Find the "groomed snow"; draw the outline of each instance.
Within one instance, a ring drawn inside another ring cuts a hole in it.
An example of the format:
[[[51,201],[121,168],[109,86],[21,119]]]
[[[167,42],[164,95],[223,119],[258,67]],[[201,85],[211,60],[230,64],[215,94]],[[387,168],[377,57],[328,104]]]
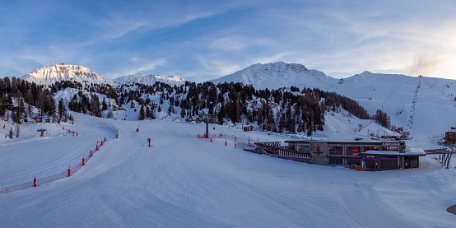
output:
[[[196,134],[204,132],[204,125],[175,122],[166,119],[143,122],[102,119],[75,114],[76,123],[72,128],[80,132],[78,137],[56,136],[41,140],[18,143],[0,147],[0,161],[15,161],[16,165],[0,165],[0,180],[4,183],[24,180],[54,167],[67,168],[67,159],[86,151],[98,137],[107,136],[108,142],[97,155],[80,171],[73,176],[35,189],[30,189],[0,195],[0,223],[2,227],[319,227],[452,227],[456,222],[456,216],[444,211],[447,207],[456,203],[456,198],[453,193],[456,188],[456,169],[440,169],[440,163],[429,157],[422,158],[419,169],[372,172],[359,172],[343,168],[313,165],[269,157],[235,149],[230,140],[227,147],[220,143],[195,138]],[[264,140],[284,140],[288,138],[259,132],[244,133],[239,129],[215,125],[214,134],[222,133],[232,136]],[[146,141],[149,136],[152,140],[153,147],[148,149]],[[117,127],[121,137],[115,140],[114,133]],[[134,132],[139,125],[140,133]]]

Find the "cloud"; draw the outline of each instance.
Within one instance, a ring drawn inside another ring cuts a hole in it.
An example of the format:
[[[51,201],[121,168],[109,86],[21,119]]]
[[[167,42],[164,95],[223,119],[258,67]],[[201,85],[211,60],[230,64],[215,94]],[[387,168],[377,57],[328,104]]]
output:
[[[240,69],[240,65],[239,65],[235,63],[230,63],[229,61],[223,60],[225,61],[217,60],[207,60],[203,62],[201,62],[204,68],[209,72],[214,75],[224,75],[232,73]]]
[[[139,57],[131,57],[126,66],[122,67],[121,67],[114,72],[109,72],[105,74],[111,77],[113,77],[126,76],[124,75],[139,73],[152,73],[149,71],[155,70],[159,67],[167,64],[167,62],[168,62],[166,58],[150,59],[146,59]]]
[[[215,40],[209,42],[208,47],[210,49],[212,49],[218,51],[241,51],[241,50],[253,47],[265,47],[273,45],[273,41],[270,39],[263,37],[251,37],[241,36],[237,35],[239,36],[227,36],[215,39]]]
[[[41,66],[59,62],[82,64],[114,76],[139,72],[163,71],[167,73],[178,72],[185,77],[191,77],[201,81],[226,75],[255,63],[261,63],[281,61],[302,63],[310,68],[321,70],[331,76],[346,77],[366,70],[383,73],[423,74],[448,77],[456,76],[456,29],[456,19],[454,2],[443,0],[438,4],[422,0],[399,2],[391,0],[372,2],[357,1],[341,3],[327,0],[289,1],[282,2],[268,1],[228,2],[210,1],[185,4],[171,1],[142,1],[126,4],[120,1],[107,4],[99,2],[88,10],[85,3],[76,3],[45,4],[46,10],[36,10],[41,13],[32,17],[14,17],[16,7],[11,7],[11,13],[2,16],[4,26],[0,26],[0,33],[7,35],[0,37],[0,74],[17,73],[21,75]],[[62,16],[68,14],[78,17],[64,17],[60,20],[55,20],[52,15]],[[12,18],[13,27],[7,18]]]
[[[183,8],[184,9],[176,9],[172,11],[156,11],[153,13],[148,10],[139,12],[137,15],[132,15],[131,12],[122,12],[120,13],[116,11],[108,14],[95,23],[99,30],[104,32],[101,35],[80,44],[83,45],[91,45],[102,41],[118,39],[134,32],[150,32],[154,30],[165,28],[175,27],[203,18],[209,17],[221,13],[222,11],[217,9],[213,10],[191,10]]]
[[[411,65],[409,71],[408,69],[408,74],[413,75],[428,75],[438,71],[441,65],[442,61],[440,57],[438,55],[434,54],[435,55],[423,55],[417,56],[415,62]]]

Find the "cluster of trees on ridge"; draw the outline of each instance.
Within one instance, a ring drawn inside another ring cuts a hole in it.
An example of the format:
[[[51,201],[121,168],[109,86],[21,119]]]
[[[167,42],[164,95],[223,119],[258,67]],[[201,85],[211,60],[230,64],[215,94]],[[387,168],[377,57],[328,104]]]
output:
[[[384,112],[379,110],[372,116],[357,102],[349,98],[336,93],[323,91],[319,89],[299,88],[293,86],[288,88],[256,90],[253,86],[239,83],[227,83],[215,84],[211,82],[198,83],[188,82],[180,86],[171,86],[167,84],[158,82],[153,85],[133,84],[116,87],[92,84],[86,85],[76,82],[65,81],[56,83],[51,86],[45,87],[16,78],[5,78],[0,80],[0,116],[4,116],[7,110],[13,111],[14,118],[24,119],[27,115],[22,106],[36,106],[43,114],[53,117],[59,121],[67,118],[66,105],[71,111],[83,113],[100,117],[113,117],[113,111],[121,109],[126,105],[138,112],[138,119],[155,119],[158,112],[166,112],[170,114],[177,114],[184,118],[198,118],[203,114],[210,115],[220,124],[230,121],[234,123],[255,123],[263,130],[278,132],[303,133],[310,135],[317,130],[323,130],[325,123],[325,113],[330,111],[335,112],[345,111],[361,119],[372,119],[385,127],[390,127],[390,117]],[[53,94],[66,88],[73,88],[77,91],[67,104],[62,100],[54,101]],[[19,102],[12,102],[15,98]],[[166,110],[161,109],[166,106]],[[15,120],[19,124],[21,121]]]

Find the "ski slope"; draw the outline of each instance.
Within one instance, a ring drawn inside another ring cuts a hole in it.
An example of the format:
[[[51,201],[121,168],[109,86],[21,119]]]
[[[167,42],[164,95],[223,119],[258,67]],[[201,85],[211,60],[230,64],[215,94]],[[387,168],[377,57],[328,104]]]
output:
[[[447,207],[456,203],[456,198],[453,193],[456,188],[456,171],[452,169],[441,169],[439,163],[431,158],[423,158],[419,169],[375,172],[357,172],[349,169],[305,164],[242,151],[233,147],[231,140],[225,148],[223,142],[198,139],[195,134],[204,132],[204,124],[183,123],[166,119],[140,122],[104,119],[75,114],[76,124],[72,127],[79,132],[79,137],[57,136],[35,141],[26,141],[0,147],[0,185],[31,178],[36,175],[67,167],[67,161],[87,150],[98,137],[108,136],[108,142],[97,155],[80,171],[71,177],[38,187],[0,195],[0,227],[7,227],[327,227],[450,227],[456,225],[456,216],[444,211]],[[214,125],[211,134],[223,134],[233,137],[283,141],[288,137],[258,132],[245,132],[233,127]],[[152,138],[152,148],[147,147],[147,137]],[[115,139],[115,129],[119,129],[119,138]],[[140,131],[134,132],[139,125]],[[7,164],[14,161],[14,165]]]

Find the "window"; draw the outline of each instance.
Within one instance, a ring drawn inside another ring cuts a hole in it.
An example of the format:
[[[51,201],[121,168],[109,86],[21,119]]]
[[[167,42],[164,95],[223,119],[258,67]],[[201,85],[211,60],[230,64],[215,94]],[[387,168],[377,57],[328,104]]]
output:
[[[343,153],[343,147],[341,146],[335,145],[331,145],[329,151],[329,155],[342,155]]]

